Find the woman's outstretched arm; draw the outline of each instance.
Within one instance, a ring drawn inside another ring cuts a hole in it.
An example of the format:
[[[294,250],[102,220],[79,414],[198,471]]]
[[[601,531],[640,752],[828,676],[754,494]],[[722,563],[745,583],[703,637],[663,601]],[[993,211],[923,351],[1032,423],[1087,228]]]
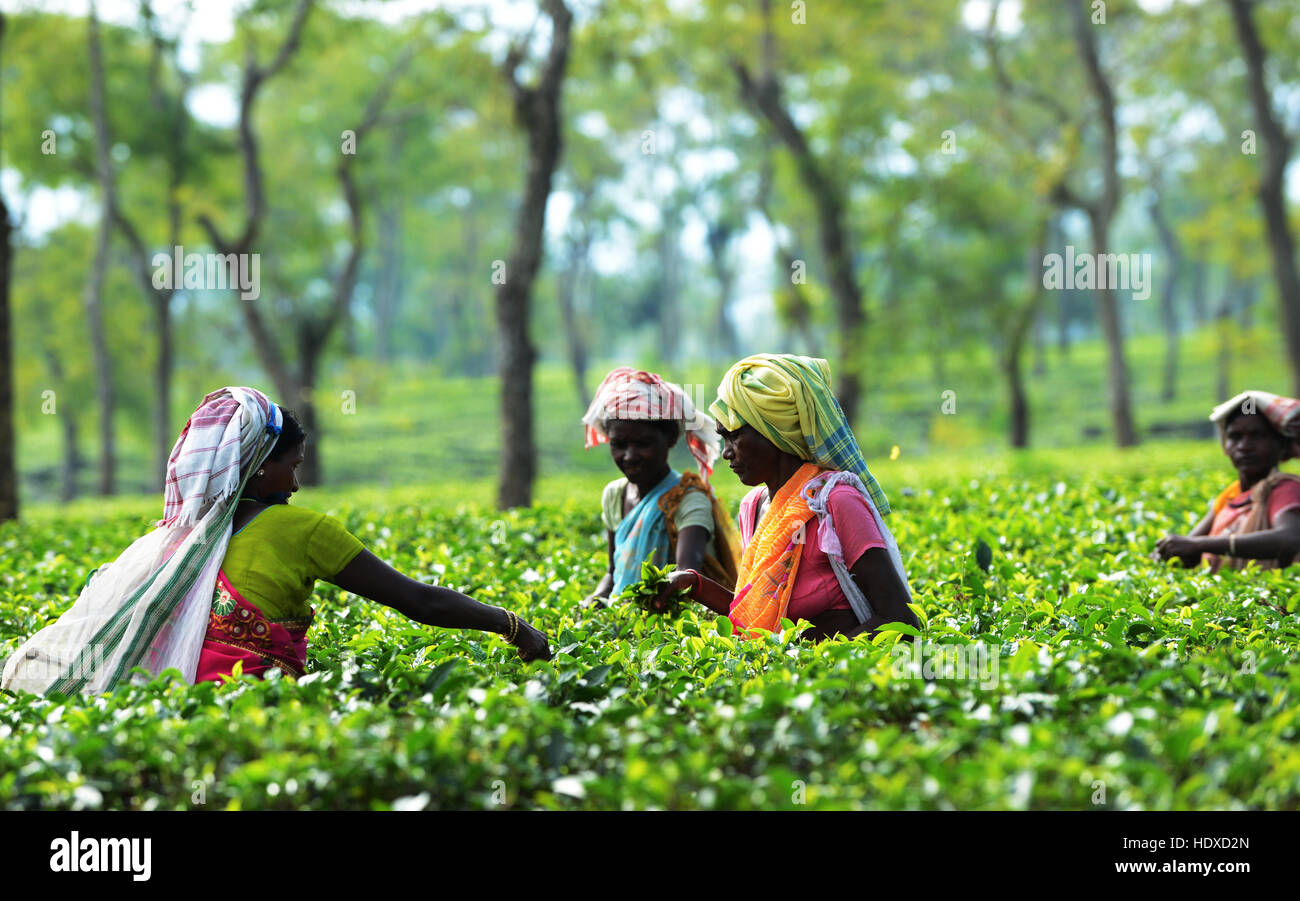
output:
[[[503,608],[486,605],[453,590],[420,582],[403,575],[364,548],[329,582],[349,592],[391,607],[418,622],[437,627],[480,630],[509,636],[512,624],[510,617]],[[514,642],[523,660],[550,659],[551,654],[545,634],[530,625],[519,616],[519,623]]]
[[[1300,552],[1300,509],[1291,509],[1280,514],[1272,528],[1238,536],[1233,540],[1227,535],[1186,539],[1194,542],[1200,553],[1210,553],[1222,556],[1233,556],[1240,559],[1278,560],[1287,566]]]
[[[675,570],[668,577],[658,596],[652,603],[655,610],[661,612],[666,609],[669,600],[679,589],[688,591],[690,597],[714,612],[723,615],[729,614],[734,595],[723,586],[695,571]]]

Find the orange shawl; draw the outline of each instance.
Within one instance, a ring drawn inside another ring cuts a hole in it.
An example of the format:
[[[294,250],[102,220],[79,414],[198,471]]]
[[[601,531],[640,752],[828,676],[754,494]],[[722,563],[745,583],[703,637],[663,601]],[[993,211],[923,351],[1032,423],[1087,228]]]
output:
[[[746,631],[756,629],[775,631],[786,612],[801,556],[805,526],[813,515],[801,491],[808,481],[823,472],[819,465],[810,462],[803,465],[777,492],[751,541],[744,550],[736,581],[738,589],[730,611],[730,618],[743,637],[753,637]]]

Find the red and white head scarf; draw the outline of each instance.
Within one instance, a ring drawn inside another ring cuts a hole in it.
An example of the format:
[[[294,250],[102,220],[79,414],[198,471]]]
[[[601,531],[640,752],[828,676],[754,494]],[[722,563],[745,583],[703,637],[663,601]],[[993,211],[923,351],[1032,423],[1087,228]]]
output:
[[[169,668],[178,669],[189,683],[194,681],[219,572],[232,532],[232,518],[244,483],[273,450],[282,425],[282,412],[261,393],[250,388],[228,387],[207,396],[183,429],[169,458],[165,490],[164,520],[129,546],[115,561],[95,569],[70,609],[19,647],[8,660],[0,677],[0,688],[41,693],[107,692],[126,680],[134,667],[142,667],[155,675]]]
[[[586,427],[586,449],[608,442],[606,423],[612,420],[678,421],[684,426],[688,449],[699,465],[701,478],[707,483],[719,454],[716,427],[711,415],[697,407],[680,386],[663,380],[656,374],[627,367],[618,367],[606,376],[582,420]]]
[[[282,427],[281,409],[259,391],[245,387],[227,387],[206,396],[181,431],[169,458],[164,489],[164,524],[197,522],[212,502],[237,492],[244,478],[269,452]]]
[[[1254,414],[1263,415],[1272,427],[1291,442],[1284,455],[1283,460],[1300,454],[1300,400],[1260,391],[1245,391],[1215,408],[1209,417],[1218,427],[1222,438],[1226,428],[1229,415],[1236,409],[1247,415]]]

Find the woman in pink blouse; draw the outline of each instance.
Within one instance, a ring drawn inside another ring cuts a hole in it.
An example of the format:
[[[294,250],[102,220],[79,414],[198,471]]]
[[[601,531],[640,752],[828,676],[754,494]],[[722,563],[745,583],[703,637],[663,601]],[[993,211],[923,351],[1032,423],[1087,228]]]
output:
[[[883,517],[890,511],[887,499],[871,475],[832,391],[827,361],[799,356],[758,354],[736,363],[722,380],[712,411],[724,443],[723,456],[742,483],[753,487],[742,503],[739,518],[744,550],[734,593],[694,571],[673,572],[654,604],[661,610],[676,591],[683,591],[710,610],[729,616],[741,636],[776,630],[783,619],[806,620],[814,626],[803,634],[813,639],[875,631],[890,621],[917,627],[900,553]]]

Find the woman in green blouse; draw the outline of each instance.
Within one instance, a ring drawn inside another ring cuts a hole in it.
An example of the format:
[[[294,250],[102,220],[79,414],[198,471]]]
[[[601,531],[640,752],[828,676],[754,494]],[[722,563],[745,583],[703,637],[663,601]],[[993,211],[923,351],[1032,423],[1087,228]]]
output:
[[[516,645],[523,660],[549,659],[551,655],[546,636],[512,612],[478,602],[454,590],[422,583],[402,575],[370,552],[337,519],[288,504],[289,497],[299,489],[295,470],[304,460],[306,435],[293,414],[282,408],[283,426],[277,443],[261,467],[249,479],[233,516],[233,533],[221,565],[213,604],[195,681],[218,680],[240,662],[243,672],[262,675],[274,666],[293,678],[304,674],[308,633],[314,614],[309,602],[317,580],[327,581],[351,593],[385,604],[421,623],[448,628],[475,629],[499,633]]]

